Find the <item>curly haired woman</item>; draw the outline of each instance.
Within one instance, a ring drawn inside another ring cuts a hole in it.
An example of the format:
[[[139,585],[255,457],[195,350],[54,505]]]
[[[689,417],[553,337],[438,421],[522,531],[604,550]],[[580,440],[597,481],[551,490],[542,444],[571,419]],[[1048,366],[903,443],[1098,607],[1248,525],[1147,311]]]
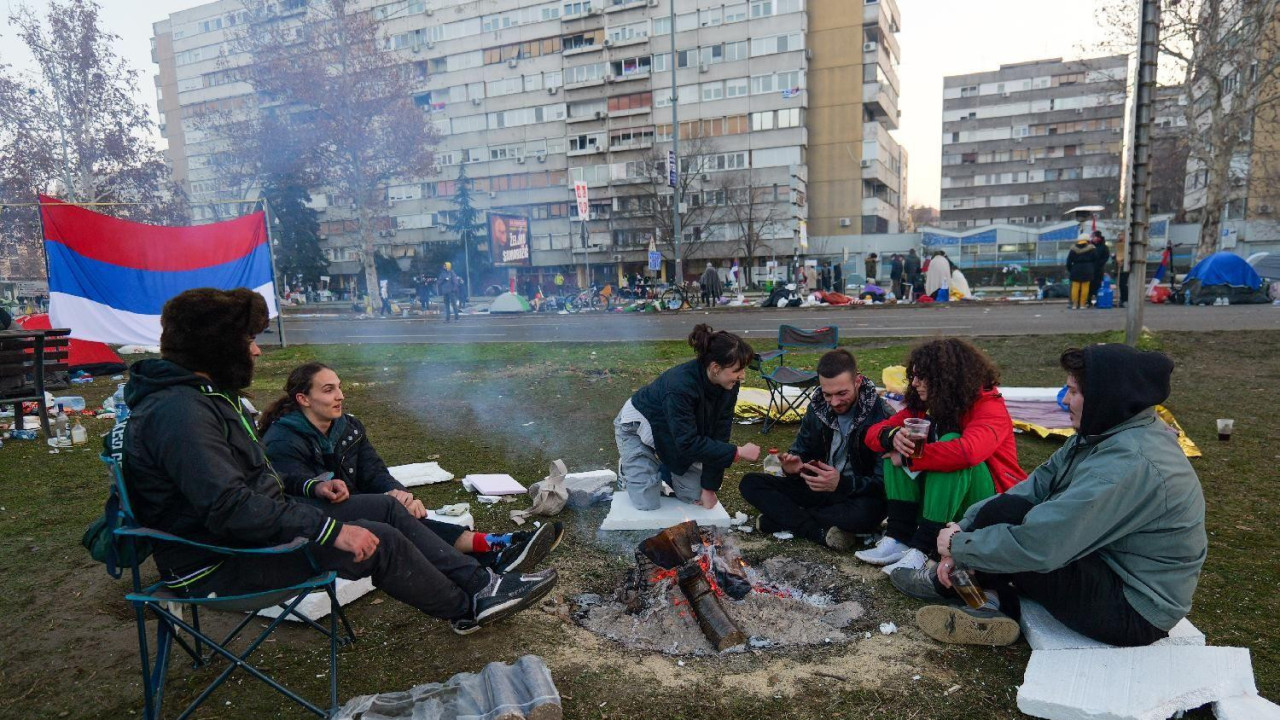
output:
[[[866,431],[865,444],[873,451],[886,453],[884,478],[888,509],[887,533],[875,547],[855,554],[858,558],[871,564],[884,565],[897,587],[914,596],[934,600],[928,556],[935,549],[937,533],[949,522],[957,520],[971,504],[1003,492],[1028,476],[1019,465],[1011,418],[998,388],[999,371],[981,351],[962,339],[950,338],[925,342],[911,351],[905,371],[909,380],[905,409]],[[929,437],[920,451],[903,430],[908,418],[930,419]],[[914,579],[924,583],[914,593]]]

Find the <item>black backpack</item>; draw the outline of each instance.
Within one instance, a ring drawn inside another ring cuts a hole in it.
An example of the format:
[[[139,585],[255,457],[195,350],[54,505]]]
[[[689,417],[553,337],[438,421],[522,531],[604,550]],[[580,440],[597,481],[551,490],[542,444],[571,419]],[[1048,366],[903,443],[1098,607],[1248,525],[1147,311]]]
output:
[[[114,532],[120,525],[122,517],[120,496],[113,473],[109,487],[103,514],[86,528],[81,541],[93,559],[106,565],[107,572],[114,578],[120,578],[124,568],[144,561],[153,553],[150,542],[141,538],[126,539],[117,537]],[[124,458],[123,448],[128,421],[127,417],[103,437],[104,457],[111,457],[123,473]]]

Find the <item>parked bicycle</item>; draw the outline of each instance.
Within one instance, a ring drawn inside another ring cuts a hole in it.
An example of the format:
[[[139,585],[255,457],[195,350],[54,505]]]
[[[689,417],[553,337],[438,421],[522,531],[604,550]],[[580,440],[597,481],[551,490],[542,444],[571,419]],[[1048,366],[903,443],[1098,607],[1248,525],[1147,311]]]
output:
[[[603,289],[593,285],[587,289],[568,297],[565,307],[570,313],[577,313],[585,310],[594,311],[609,311],[613,293],[611,285],[606,284]]]
[[[695,309],[701,306],[701,297],[700,290],[691,283],[672,284],[663,291],[660,297],[660,302],[662,309],[667,310]]]

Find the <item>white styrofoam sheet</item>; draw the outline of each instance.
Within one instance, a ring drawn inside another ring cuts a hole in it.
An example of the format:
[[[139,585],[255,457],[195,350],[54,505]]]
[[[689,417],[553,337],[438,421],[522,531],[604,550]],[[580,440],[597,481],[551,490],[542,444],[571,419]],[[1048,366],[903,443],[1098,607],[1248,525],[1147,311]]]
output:
[[[661,530],[692,519],[700,525],[728,528],[731,524],[731,519],[721,503],[710,509],[682,502],[673,497],[661,497],[659,508],[651,511],[642,511],[635,507],[626,491],[619,491],[614,493],[609,513],[601,525],[601,530]]]
[[[464,487],[481,495],[494,496],[525,494],[527,490],[509,474],[469,474],[461,480]]]
[[[1213,712],[1217,720],[1280,720],[1280,706],[1257,695],[1243,695],[1224,699],[1214,703]]]
[[[1179,711],[1195,708],[1221,699],[1256,693],[1249,652],[1246,648],[1183,646],[1149,646],[1134,648],[1074,649],[1033,652],[1017,695],[1017,708],[1025,714],[1049,720],[1165,720]]]
[[[1067,627],[1057,620],[1040,603],[1024,598],[1020,600],[1022,634],[1033,650],[1098,649],[1113,647],[1099,641],[1091,639]],[[1170,631],[1169,636],[1156,642],[1152,646],[1175,645],[1188,645],[1201,646],[1205,645],[1205,636],[1188,620],[1184,618]]]
[[[1008,401],[1057,401],[1057,396],[1061,389],[1060,387],[1019,387],[999,386],[1001,396]]]
[[[445,482],[453,480],[455,476],[450,472],[441,468],[438,462],[431,461],[394,466],[387,468],[392,476],[404,486],[409,487]]]

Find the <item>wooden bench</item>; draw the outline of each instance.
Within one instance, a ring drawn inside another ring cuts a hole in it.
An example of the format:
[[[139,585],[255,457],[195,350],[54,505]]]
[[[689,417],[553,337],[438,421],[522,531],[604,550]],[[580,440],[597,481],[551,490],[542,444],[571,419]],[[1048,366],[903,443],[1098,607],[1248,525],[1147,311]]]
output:
[[[69,329],[15,330],[0,332],[0,408],[13,405],[16,428],[21,428],[22,402],[33,401],[38,403],[38,415],[47,438],[51,431],[45,390],[66,386],[67,360],[69,353]]]

